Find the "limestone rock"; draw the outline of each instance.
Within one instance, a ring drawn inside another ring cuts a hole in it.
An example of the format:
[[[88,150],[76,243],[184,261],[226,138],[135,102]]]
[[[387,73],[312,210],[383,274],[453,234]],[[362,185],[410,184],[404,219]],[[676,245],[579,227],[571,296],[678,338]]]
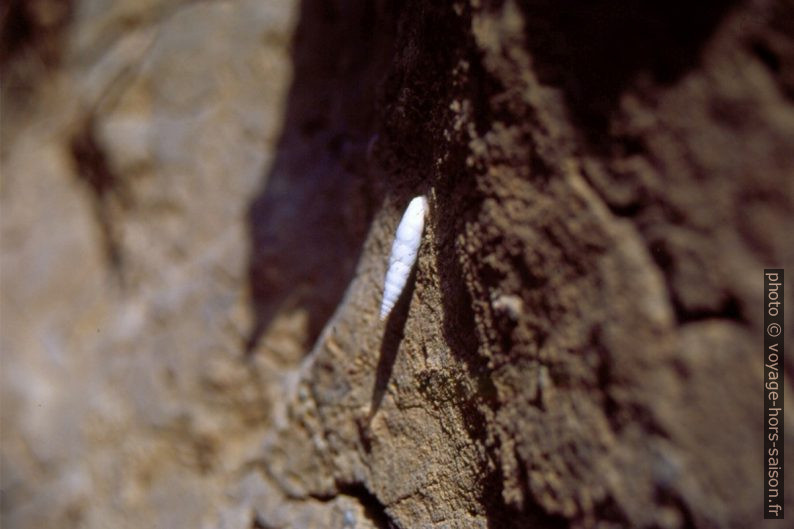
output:
[[[4,527],[407,528],[588,527],[752,527],[761,516],[761,392],[762,270],[794,264],[794,40],[794,13],[787,2],[626,3],[470,2],[173,1],[37,0],[2,7],[2,137],[0,185],[0,421],[0,514]],[[396,223],[411,196],[428,196],[429,213],[414,275],[385,324],[377,318],[383,279]]]

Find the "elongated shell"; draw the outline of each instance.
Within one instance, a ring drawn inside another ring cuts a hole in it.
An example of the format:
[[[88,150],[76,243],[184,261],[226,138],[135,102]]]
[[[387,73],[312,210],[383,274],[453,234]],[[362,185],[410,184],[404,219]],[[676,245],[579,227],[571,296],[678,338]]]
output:
[[[406,284],[416,260],[419,246],[421,241],[427,207],[427,202],[424,196],[418,196],[411,200],[398,226],[390,255],[388,268],[385,279],[380,315],[381,320],[385,319],[391,311],[398,299]]]

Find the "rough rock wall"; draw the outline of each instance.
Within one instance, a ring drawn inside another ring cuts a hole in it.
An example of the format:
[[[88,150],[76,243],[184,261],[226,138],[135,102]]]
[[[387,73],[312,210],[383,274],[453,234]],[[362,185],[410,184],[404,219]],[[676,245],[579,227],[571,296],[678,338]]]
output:
[[[2,178],[0,182],[2,446],[0,450],[3,525],[13,527],[737,527],[761,526],[761,270],[794,263],[794,11],[788,1],[586,2],[335,2],[34,0],[3,6]],[[393,230],[408,199],[422,192],[429,197],[430,215],[412,283],[385,324],[377,321],[380,290]]]

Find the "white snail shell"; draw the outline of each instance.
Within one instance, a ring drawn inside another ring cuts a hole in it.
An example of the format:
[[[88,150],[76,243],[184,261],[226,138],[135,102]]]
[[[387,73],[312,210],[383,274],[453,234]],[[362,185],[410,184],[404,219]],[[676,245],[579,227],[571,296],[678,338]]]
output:
[[[392,247],[384,285],[383,297],[380,312],[380,319],[384,320],[388,316],[406,285],[408,279],[417,258],[418,250],[421,241],[427,207],[427,199],[423,196],[416,196],[409,204],[398,226]]]

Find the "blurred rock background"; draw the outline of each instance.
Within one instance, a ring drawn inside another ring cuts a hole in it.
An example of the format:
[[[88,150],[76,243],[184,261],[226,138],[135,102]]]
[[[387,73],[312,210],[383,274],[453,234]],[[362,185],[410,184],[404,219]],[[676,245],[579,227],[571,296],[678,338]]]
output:
[[[761,527],[761,384],[762,268],[794,264],[794,8],[786,1],[552,3],[544,1],[453,2],[92,0],[12,0],[2,5],[2,122],[0,160],[0,512],[3,527],[205,527],[209,528],[366,527]],[[426,193],[432,206],[414,283],[384,325],[376,317],[393,229],[410,197]]]

